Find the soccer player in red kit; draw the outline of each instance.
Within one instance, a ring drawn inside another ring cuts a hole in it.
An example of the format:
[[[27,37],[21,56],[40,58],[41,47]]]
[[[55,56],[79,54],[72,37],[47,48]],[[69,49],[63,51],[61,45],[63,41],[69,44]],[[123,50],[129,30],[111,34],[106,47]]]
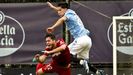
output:
[[[40,54],[35,55],[35,57],[34,57],[38,62],[37,66],[36,67],[36,75],[41,75],[47,73],[52,73],[54,72],[58,74],[59,75],[71,75],[70,68],[70,54],[69,49],[63,40],[64,39],[57,40],[56,42],[56,39],[54,35],[52,34],[47,34],[45,37],[46,44],[46,48],[43,55],[38,55]],[[52,61],[48,64],[44,64],[45,59],[46,61],[47,56],[51,56],[52,57]]]

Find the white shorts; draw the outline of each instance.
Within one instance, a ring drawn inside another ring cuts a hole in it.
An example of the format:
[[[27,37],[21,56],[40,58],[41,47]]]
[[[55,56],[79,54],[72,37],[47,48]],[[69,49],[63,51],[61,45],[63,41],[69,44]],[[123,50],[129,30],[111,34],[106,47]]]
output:
[[[90,37],[86,35],[78,38],[77,38],[68,46],[70,50],[70,53],[73,55],[77,55],[77,58],[88,59],[89,59],[89,52],[92,45],[92,42]]]

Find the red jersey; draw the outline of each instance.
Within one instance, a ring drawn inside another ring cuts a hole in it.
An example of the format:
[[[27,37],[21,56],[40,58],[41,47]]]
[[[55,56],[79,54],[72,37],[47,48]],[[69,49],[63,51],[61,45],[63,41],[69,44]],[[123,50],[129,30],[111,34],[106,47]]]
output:
[[[63,51],[52,54],[52,58],[54,63],[60,66],[65,66],[69,64],[70,64],[70,54],[68,46],[67,47],[66,45],[65,50],[63,50]],[[64,40],[62,39],[60,39],[56,41],[56,47],[59,47],[65,44]],[[46,50],[50,51],[47,49],[46,49]]]

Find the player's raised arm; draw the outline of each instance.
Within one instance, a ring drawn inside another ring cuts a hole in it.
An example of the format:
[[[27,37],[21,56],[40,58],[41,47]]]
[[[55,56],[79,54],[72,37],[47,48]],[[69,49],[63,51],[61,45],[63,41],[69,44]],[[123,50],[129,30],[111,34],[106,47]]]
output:
[[[53,26],[47,28],[47,32],[50,33],[52,33],[56,27],[61,26],[59,25],[63,25],[63,23],[66,19],[66,17],[64,16],[59,19],[58,20]]]
[[[49,2],[47,2],[48,6],[50,7],[56,11],[60,10],[59,9],[59,8],[55,6],[51,3]]]

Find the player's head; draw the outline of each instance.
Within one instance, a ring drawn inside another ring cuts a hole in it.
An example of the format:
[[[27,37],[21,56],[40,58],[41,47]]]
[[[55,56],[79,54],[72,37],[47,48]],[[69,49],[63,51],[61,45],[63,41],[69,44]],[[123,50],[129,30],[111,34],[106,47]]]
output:
[[[67,8],[68,10],[69,6],[68,3],[64,2],[66,3],[60,3],[59,2],[58,7],[65,8],[63,9]]]
[[[50,49],[53,49],[56,45],[56,38],[54,34],[48,33],[47,35],[46,33],[45,39],[46,43],[46,47]]]
[[[58,6],[58,15],[60,16],[64,16],[64,15],[66,11],[69,7],[68,3],[60,3],[56,6]]]

